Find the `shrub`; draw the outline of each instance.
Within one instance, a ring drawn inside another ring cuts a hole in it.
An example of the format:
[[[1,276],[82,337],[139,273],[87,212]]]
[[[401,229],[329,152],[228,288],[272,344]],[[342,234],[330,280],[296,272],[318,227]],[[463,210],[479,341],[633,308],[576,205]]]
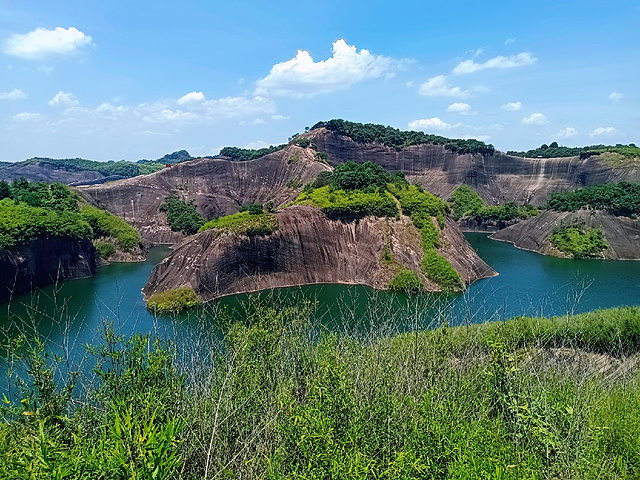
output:
[[[425,288],[424,284],[417,274],[411,270],[403,269],[393,278],[389,284],[389,289],[392,290],[399,291],[410,294],[423,292]]]
[[[464,289],[464,283],[458,273],[446,259],[440,255],[433,248],[425,250],[421,266],[426,276],[435,282],[445,291],[458,291]]]
[[[221,232],[230,232],[250,236],[254,236],[269,235],[279,228],[276,214],[266,212],[256,215],[252,215],[249,211],[245,211],[234,214],[209,221],[200,228],[199,232],[205,231],[211,229],[215,229]]]
[[[187,235],[191,235],[197,233],[200,227],[205,223],[205,219],[197,212],[193,199],[188,202],[181,200],[171,194],[165,200],[159,210],[167,214],[167,221],[172,231],[179,231]]]
[[[92,226],[95,238],[103,236],[116,238],[122,251],[128,252],[139,245],[140,241],[138,231],[122,219],[105,211],[83,203],[80,210],[82,217]]]
[[[372,215],[382,217],[394,217],[398,215],[398,211],[396,203],[393,197],[387,192],[376,190],[372,192],[365,192],[357,190],[346,191],[344,190],[332,190],[330,186],[325,186],[307,192],[303,191],[298,197],[295,202],[297,204],[314,206],[319,208],[326,214],[330,216],[348,215],[363,216]]]
[[[551,235],[549,239],[551,244],[560,251],[570,255],[575,259],[589,258],[600,254],[609,247],[600,229],[584,229],[573,227],[562,227],[557,231]]]
[[[116,253],[116,249],[114,245],[108,242],[102,241],[94,241],[94,246],[100,257],[106,260],[111,256]]]
[[[460,185],[452,194],[450,200],[453,206],[453,219],[458,220],[464,216],[473,215],[480,209],[484,207],[484,203],[480,196],[476,192],[466,185]]]
[[[196,293],[193,288],[187,287],[180,287],[152,295],[147,301],[147,308],[155,312],[177,312],[181,310],[191,308],[199,305],[203,303],[202,298],[198,295]]]

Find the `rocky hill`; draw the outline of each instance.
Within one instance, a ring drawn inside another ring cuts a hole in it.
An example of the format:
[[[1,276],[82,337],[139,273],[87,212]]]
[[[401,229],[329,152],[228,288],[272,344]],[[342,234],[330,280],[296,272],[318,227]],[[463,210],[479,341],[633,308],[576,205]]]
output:
[[[208,230],[188,238],[176,246],[172,254],[155,268],[143,290],[145,297],[178,287],[191,287],[205,300],[229,294],[279,287],[319,283],[365,284],[378,289],[387,288],[399,265],[419,273],[423,252],[421,233],[406,216],[399,219],[374,217],[329,219],[319,209],[307,206],[291,206],[277,213],[279,228],[268,236],[249,236]],[[466,284],[496,274],[470,247],[453,221],[449,219],[443,232],[442,248],[437,251],[446,258],[461,275]],[[385,245],[389,245],[394,262],[390,264],[382,261]],[[428,290],[438,290],[438,286],[424,278]]]
[[[512,242],[516,247],[544,254],[557,255],[561,253],[554,249],[550,241],[550,237],[561,225],[581,225],[586,229],[600,229],[609,247],[602,252],[602,258],[623,260],[640,259],[640,220],[635,220],[627,217],[615,216],[603,211],[587,210],[580,210],[576,212],[558,212],[549,210],[537,216],[508,227],[491,235],[492,239]]]
[[[273,202],[278,206],[293,200],[300,191],[303,184],[315,178],[319,173],[331,169],[326,165],[317,161],[313,150],[292,145],[285,149],[252,161],[232,161],[225,159],[202,158],[177,164],[170,168],[151,174],[106,184],[79,188],[80,194],[89,202],[123,218],[137,228],[144,239],[153,243],[173,243],[185,237],[180,233],[171,231],[164,214],[159,209],[165,198],[171,194],[185,200],[195,199],[196,208],[206,219],[236,213],[242,204]]]

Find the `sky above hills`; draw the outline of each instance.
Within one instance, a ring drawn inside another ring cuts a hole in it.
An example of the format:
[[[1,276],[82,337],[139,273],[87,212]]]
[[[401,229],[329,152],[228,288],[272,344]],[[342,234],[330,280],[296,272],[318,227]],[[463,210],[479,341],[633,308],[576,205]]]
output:
[[[253,1],[213,2],[201,0],[138,2],[82,0],[0,1],[0,160],[16,161],[36,156],[89,158],[94,160],[157,158],[173,150],[186,149],[193,155],[213,155],[226,145],[254,148],[283,143],[292,135],[319,121],[334,118],[383,124],[456,138],[478,138],[502,150],[524,150],[555,141],[568,146],[640,142],[640,29],[640,3],[631,1],[445,2],[326,1],[313,3],[281,1]]]

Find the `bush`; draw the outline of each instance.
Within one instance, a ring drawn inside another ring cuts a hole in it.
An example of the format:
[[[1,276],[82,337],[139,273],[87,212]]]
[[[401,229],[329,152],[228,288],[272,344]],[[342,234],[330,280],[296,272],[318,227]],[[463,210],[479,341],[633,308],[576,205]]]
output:
[[[215,229],[221,232],[230,232],[242,235],[253,236],[262,236],[272,234],[278,227],[278,220],[275,214],[266,212],[261,214],[253,215],[248,211],[245,211],[234,214],[209,221],[202,226],[198,231],[201,232],[211,229]]]
[[[393,278],[389,284],[389,289],[391,290],[400,291],[409,294],[424,292],[425,288],[424,284],[417,274],[411,270],[403,269]]]
[[[115,238],[123,251],[128,252],[138,246],[140,242],[139,234],[137,230],[122,219],[105,211],[83,203],[80,210],[82,217],[93,227],[94,239],[102,236]]]
[[[332,190],[330,186],[326,186],[307,192],[303,191],[298,197],[295,202],[297,204],[314,206],[321,209],[324,213],[330,216],[348,215],[361,216],[372,215],[382,217],[394,217],[398,215],[398,211],[396,203],[393,197],[387,192],[377,190],[369,193],[357,190],[346,191],[344,190]]]
[[[605,210],[614,215],[621,216],[635,217],[640,214],[640,183],[622,182],[617,183],[604,184],[587,187],[564,193],[553,193],[550,197],[548,204],[548,208],[558,211],[575,211],[587,207],[597,210]]]
[[[600,229],[584,229],[573,227],[562,227],[557,231],[551,235],[549,239],[551,244],[560,251],[570,255],[575,259],[589,258],[601,254],[609,247]]]
[[[480,196],[476,192],[466,185],[460,185],[452,194],[450,200],[453,206],[453,219],[458,220],[464,216],[475,215],[477,211],[484,207],[484,203]]]
[[[431,280],[435,282],[445,291],[453,292],[464,289],[464,283],[458,273],[446,259],[439,255],[434,248],[425,250],[423,259],[421,265],[426,276]]]
[[[107,259],[116,253],[116,249],[114,245],[108,242],[102,241],[94,241],[94,246],[100,257],[106,260]]]
[[[165,200],[159,210],[167,214],[167,221],[172,231],[178,231],[187,235],[191,235],[197,233],[201,226],[205,223],[205,219],[197,212],[193,199],[188,202],[181,200],[171,194]]]
[[[201,296],[197,295],[193,288],[187,287],[181,287],[152,295],[147,301],[147,308],[152,311],[157,312],[177,312],[181,310],[190,308],[203,304]]]

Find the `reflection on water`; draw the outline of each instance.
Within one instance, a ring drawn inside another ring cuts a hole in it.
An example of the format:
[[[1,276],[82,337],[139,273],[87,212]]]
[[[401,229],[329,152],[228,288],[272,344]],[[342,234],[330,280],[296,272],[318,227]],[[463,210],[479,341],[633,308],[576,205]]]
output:
[[[446,322],[451,326],[498,320],[518,315],[560,315],[618,306],[640,304],[640,263],[632,261],[575,260],[559,259],[517,249],[510,244],[489,240],[486,234],[466,234],[469,241],[483,259],[498,272],[499,276],[475,282],[464,293],[452,294],[434,293],[411,297],[393,292],[377,292],[365,286],[329,284],[277,289],[254,295],[257,301],[267,301],[282,305],[308,300],[316,306],[312,321],[319,327],[356,336],[374,329],[383,334],[438,326]],[[247,295],[237,295],[214,301],[203,310],[177,315],[156,316],[147,311],[140,292],[154,265],[169,253],[169,247],[154,247],[146,262],[114,264],[102,268],[91,278],[68,281],[19,298],[0,306],[0,336],[3,340],[20,332],[32,337],[37,333],[43,338],[48,338],[50,348],[57,352],[68,350],[80,358],[85,352],[83,345],[101,342],[99,332],[112,323],[116,331],[126,334],[155,331],[173,336],[201,335],[205,331],[214,337],[219,334],[221,310],[225,312],[225,318],[245,318],[252,308]],[[0,375],[7,369],[0,365]]]

